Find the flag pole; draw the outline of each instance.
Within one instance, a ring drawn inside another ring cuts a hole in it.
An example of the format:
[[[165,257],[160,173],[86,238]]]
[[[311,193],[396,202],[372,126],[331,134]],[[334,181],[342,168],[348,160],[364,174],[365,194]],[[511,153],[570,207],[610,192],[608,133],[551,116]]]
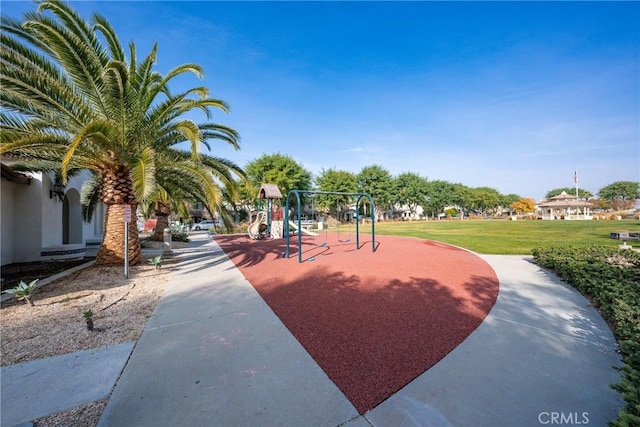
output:
[[[578,178],[577,169],[575,169],[574,176],[575,189],[576,193],[576,197],[578,197],[579,199],[578,188]]]

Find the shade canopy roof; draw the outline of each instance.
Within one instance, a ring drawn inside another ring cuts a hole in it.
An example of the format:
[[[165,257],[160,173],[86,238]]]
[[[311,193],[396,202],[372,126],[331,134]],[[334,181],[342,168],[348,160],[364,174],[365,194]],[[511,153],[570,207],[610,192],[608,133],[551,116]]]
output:
[[[590,207],[594,206],[593,204],[582,200],[579,200],[577,196],[568,194],[564,191],[556,196],[552,197],[547,201],[542,202],[537,205],[540,207],[556,207],[560,208],[565,207]]]
[[[282,199],[283,197],[277,185],[265,183],[261,185],[257,198],[262,199]]]

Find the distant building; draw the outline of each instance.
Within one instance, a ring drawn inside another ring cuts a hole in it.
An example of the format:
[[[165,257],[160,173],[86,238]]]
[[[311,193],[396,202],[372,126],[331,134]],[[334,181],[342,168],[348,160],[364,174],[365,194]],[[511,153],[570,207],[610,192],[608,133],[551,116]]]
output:
[[[594,205],[588,202],[581,200],[576,196],[570,195],[563,191],[562,193],[538,204],[538,208],[543,220],[592,220],[591,209]]]

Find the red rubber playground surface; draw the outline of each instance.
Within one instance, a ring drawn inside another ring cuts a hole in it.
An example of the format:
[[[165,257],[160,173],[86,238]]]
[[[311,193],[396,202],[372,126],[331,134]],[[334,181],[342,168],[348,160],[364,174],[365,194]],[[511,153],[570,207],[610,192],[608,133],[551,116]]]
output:
[[[372,253],[371,236],[360,236],[360,249],[356,251],[354,235],[347,243],[348,236],[329,233],[316,237],[303,236],[302,254],[304,262],[299,264],[297,257],[297,236],[291,239],[291,258],[283,258],[286,239],[254,241],[242,235],[214,236],[217,242],[286,326],[361,414],[373,408],[447,355],[479,326],[494,304],[498,294],[498,281],[493,269],[475,254],[456,247],[432,241],[392,236],[376,236],[376,252]]]

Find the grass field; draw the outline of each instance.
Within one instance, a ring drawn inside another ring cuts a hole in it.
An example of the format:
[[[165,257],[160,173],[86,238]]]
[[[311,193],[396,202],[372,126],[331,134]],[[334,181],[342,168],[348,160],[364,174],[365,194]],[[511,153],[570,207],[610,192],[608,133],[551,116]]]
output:
[[[534,247],[547,247],[567,244],[584,246],[597,245],[616,247],[623,242],[609,238],[611,232],[620,231],[640,232],[640,220],[566,221],[542,221],[468,220],[459,221],[453,220],[423,221],[377,223],[375,229],[377,235],[391,235],[410,236],[453,244],[482,254],[530,254]],[[360,226],[361,233],[370,233],[370,225]],[[629,241],[626,243],[640,249],[640,241]],[[340,226],[340,232],[348,232],[348,226]]]

